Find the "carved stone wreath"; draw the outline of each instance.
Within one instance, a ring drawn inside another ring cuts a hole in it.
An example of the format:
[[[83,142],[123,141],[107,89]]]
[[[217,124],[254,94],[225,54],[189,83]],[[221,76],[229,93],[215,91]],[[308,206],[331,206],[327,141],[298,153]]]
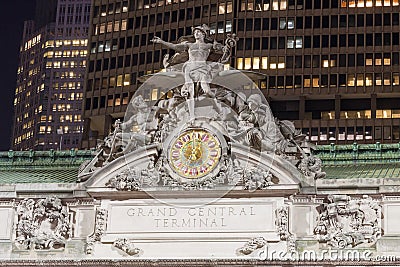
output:
[[[382,236],[381,221],[381,205],[375,200],[368,196],[365,196],[361,199],[353,199],[346,195],[329,195],[328,197],[329,203],[322,206],[320,212],[317,225],[314,230],[315,237],[321,242],[325,242],[332,247],[338,248],[355,247],[363,243],[373,244]]]
[[[18,222],[16,228],[16,233],[15,244],[18,249],[24,250],[35,249],[39,250],[50,249],[59,249],[65,247],[66,240],[71,237],[71,227],[68,214],[67,207],[63,205],[60,199],[56,197],[46,197],[48,198],[38,200],[30,199],[25,199],[20,202],[16,208],[18,218]]]

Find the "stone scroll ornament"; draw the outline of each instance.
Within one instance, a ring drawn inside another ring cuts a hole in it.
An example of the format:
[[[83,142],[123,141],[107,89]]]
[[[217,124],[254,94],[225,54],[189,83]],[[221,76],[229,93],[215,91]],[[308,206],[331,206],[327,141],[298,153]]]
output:
[[[240,255],[249,255],[255,251],[262,248],[267,245],[267,241],[262,237],[255,237],[257,238],[253,238],[247,242],[244,246],[238,249],[237,253]]]
[[[67,240],[71,237],[71,227],[68,214],[67,207],[63,205],[60,199],[56,197],[46,197],[48,198],[35,200],[33,199],[25,199],[20,202],[16,208],[18,218],[18,222],[16,228],[16,232],[15,245],[18,249],[25,250],[33,249],[37,250],[58,249],[64,248]]]
[[[381,221],[381,206],[377,200],[373,200],[370,196],[364,196],[360,199],[354,199],[346,195],[329,195],[328,198],[329,203],[324,204],[320,207],[317,226],[315,227],[314,232],[316,239],[320,242],[325,242],[332,247],[337,248],[352,248],[364,243],[372,245],[382,236]]]
[[[119,238],[121,239],[117,239],[113,244],[113,246],[121,250],[130,256],[138,256],[142,251],[142,250],[136,247],[135,247],[133,242],[125,238]]]

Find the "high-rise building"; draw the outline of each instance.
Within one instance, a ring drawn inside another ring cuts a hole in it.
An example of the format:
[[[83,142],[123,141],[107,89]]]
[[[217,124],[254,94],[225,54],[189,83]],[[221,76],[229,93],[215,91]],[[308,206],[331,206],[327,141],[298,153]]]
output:
[[[347,143],[398,142],[400,138],[399,11],[399,0],[205,0],[201,1],[173,0],[94,0],[89,41],[90,51],[84,97],[84,115],[85,123],[82,147],[93,147],[97,138],[101,139],[109,133],[113,120],[122,118],[128,102],[138,85],[138,77],[158,71],[163,68],[162,62],[164,55],[170,51],[150,42],[154,35],[171,42],[176,41],[178,37],[191,34],[191,27],[205,23],[209,25],[216,39],[222,41],[227,32],[235,32],[240,39],[230,62],[233,68],[265,73],[267,78],[257,81],[258,85],[268,99],[273,112],[278,118],[292,120],[300,128],[310,141],[321,144],[334,143]],[[152,100],[157,99],[162,91],[156,88],[145,99]]]
[[[82,129],[81,109],[82,105],[83,87],[87,53],[88,34],[91,0],[59,0],[49,1],[37,1],[35,20],[25,22],[20,51],[20,61],[17,76],[17,83],[14,102],[14,124],[11,149],[18,150],[32,149],[39,150],[78,148],[81,139]]]

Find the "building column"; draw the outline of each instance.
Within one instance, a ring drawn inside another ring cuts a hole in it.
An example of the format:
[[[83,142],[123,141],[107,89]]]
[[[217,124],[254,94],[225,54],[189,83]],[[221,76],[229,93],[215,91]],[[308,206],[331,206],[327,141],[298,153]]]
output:
[[[304,96],[300,96],[299,101],[299,120],[304,120],[305,116],[305,105],[306,97]]]
[[[376,118],[377,102],[377,95],[375,94],[371,94],[371,118]]]
[[[335,119],[340,119],[341,103],[341,96],[339,95],[335,95]]]

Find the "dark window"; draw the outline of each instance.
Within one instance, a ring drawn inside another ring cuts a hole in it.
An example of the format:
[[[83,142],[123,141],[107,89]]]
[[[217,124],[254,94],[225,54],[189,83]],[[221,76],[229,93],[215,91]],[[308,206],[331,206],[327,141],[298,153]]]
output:
[[[328,48],[329,46],[329,35],[322,35],[322,48]]]
[[[286,68],[293,68],[293,62],[294,64],[293,60],[293,56],[286,56]]]
[[[348,37],[348,46],[350,47],[354,47],[355,45],[355,35],[353,34],[349,34]]]
[[[389,33],[384,33],[384,45],[386,46],[390,46],[391,44],[391,34]]]
[[[382,24],[382,14],[375,14],[375,26],[381,26]]]
[[[359,47],[363,47],[364,45],[364,34],[357,34],[357,46]]]
[[[340,35],[339,36],[339,46],[342,47],[346,47],[347,45],[346,39],[346,35],[342,34]]]
[[[347,83],[346,78],[346,74],[339,74],[339,86],[346,86]]]
[[[391,14],[389,13],[385,13],[383,17],[383,22],[384,26],[390,26],[391,24],[391,18],[390,20]]]
[[[312,9],[312,0],[305,0],[305,9]]]
[[[238,31],[244,31],[244,20],[243,19],[239,19],[238,22]]]
[[[322,18],[319,16],[314,16],[313,19],[313,28],[320,28],[321,24],[320,19]]]
[[[353,54],[348,54],[348,67],[354,67],[355,65],[355,55]]]
[[[357,54],[357,66],[364,66],[364,54]]]
[[[340,15],[340,27],[347,27],[347,15]]]
[[[313,35],[313,48],[319,48],[320,46],[320,37],[319,35],[315,35],[314,37]]]
[[[310,16],[306,16],[305,19],[305,28],[307,29],[312,27],[312,17]]]
[[[340,54],[339,57],[339,67],[346,67],[346,54]]]
[[[295,68],[302,68],[302,56],[295,56]]]
[[[329,4],[331,0],[323,0],[323,6],[322,4],[323,9],[329,9]]]
[[[337,47],[338,40],[337,35],[331,35],[330,38],[330,47]]]
[[[330,77],[330,86],[337,86],[337,74],[331,74]]]
[[[263,37],[262,40],[262,49],[268,49],[268,37]]]
[[[373,15],[371,14],[367,14],[366,17],[366,26],[373,26]]]
[[[323,16],[322,19],[322,28],[329,28],[329,16]]]
[[[277,49],[277,37],[271,37],[270,40],[270,49]]]
[[[382,44],[382,34],[380,33],[375,33],[375,39],[374,37],[375,42],[375,46],[381,46]]]
[[[285,38],[286,37],[279,37],[278,42],[279,40],[278,44],[278,48],[281,49],[285,49],[285,43],[286,45]]]
[[[366,34],[366,46],[373,46],[373,35],[372,33],[370,34]]]
[[[277,30],[278,28],[278,22],[277,18],[272,18],[271,21],[271,30]]]
[[[251,19],[246,19],[246,30],[248,31],[252,31],[253,27],[253,20]]]
[[[338,8],[338,1],[340,0],[330,0],[331,4],[331,8]]]
[[[263,21],[263,30],[269,30],[269,18],[263,18],[262,23]]]
[[[336,15],[331,15],[331,28],[337,28],[338,26],[338,16]]]
[[[357,17],[357,27],[364,27],[364,14],[358,14]]]
[[[259,50],[260,48],[260,38],[254,38],[254,42],[253,47],[254,50]]]
[[[314,0],[314,9],[321,9],[321,0]]]
[[[304,58],[304,68],[311,68],[311,56],[309,55],[305,55]]]
[[[351,27],[355,27],[355,15],[349,15],[348,18],[348,26]]]
[[[296,29],[303,29],[303,17],[296,17]]]
[[[394,65],[398,66],[399,64],[399,53],[397,52],[393,52],[392,55],[392,65]]]
[[[261,30],[261,19],[259,18],[255,18],[254,23],[254,29],[255,31],[260,30]]]
[[[392,25],[399,25],[399,13],[392,13]]]
[[[393,34],[392,32],[392,45],[399,45],[399,34],[398,32],[394,32]]]
[[[320,62],[320,56],[318,55],[314,55],[313,58],[312,63],[312,67],[315,68],[319,68]]]
[[[311,36],[305,36],[304,39],[304,48],[311,48]]]

